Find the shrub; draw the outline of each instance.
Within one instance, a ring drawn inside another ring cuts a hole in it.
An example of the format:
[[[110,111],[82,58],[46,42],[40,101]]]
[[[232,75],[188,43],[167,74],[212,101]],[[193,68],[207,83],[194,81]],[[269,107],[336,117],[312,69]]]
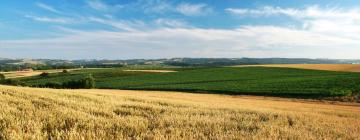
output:
[[[2,80],[1,83],[7,85],[21,86],[25,86],[26,84],[25,83],[18,80],[12,79],[4,79],[6,80]]]
[[[92,75],[88,75],[88,76],[81,80],[81,81],[83,88],[90,89],[95,88],[95,80]]]
[[[64,73],[68,73],[68,70],[65,69],[61,72]]]
[[[333,96],[348,96],[352,95],[352,90],[339,88],[334,88],[330,90],[330,95]]]
[[[44,72],[39,75],[42,77],[48,77],[49,75],[49,73],[45,72]]]
[[[80,80],[74,80],[68,81],[63,83],[62,86],[64,88],[76,89],[83,88],[88,89],[95,88],[95,80],[92,75],[89,75],[84,78]]]
[[[72,80],[70,81],[64,82],[63,84],[63,88],[77,89],[82,87],[81,86],[79,80]]]
[[[49,82],[45,84],[44,87],[51,88],[55,88],[60,89],[58,88],[63,88],[63,87],[62,83],[56,82]]]
[[[1,81],[5,80],[5,76],[2,74],[0,74],[0,81]]]

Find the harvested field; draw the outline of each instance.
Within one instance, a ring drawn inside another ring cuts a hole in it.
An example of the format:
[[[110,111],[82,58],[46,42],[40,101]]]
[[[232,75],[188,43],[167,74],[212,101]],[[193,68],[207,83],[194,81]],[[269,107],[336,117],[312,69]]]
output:
[[[11,72],[1,72],[2,75],[3,73],[5,77],[8,78],[15,78],[28,77],[40,75],[42,72],[36,71],[13,71]]]
[[[256,66],[267,67],[274,67],[289,68],[306,69],[319,70],[336,71],[353,72],[360,72],[360,64],[266,64],[264,65],[245,65],[235,66],[238,67],[252,67]]]
[[[142,72],[157,73],[165,73],[176,72],[178,71],[168,70],[124,70],[122,71],[133,72]]]
[[[64,69],[52,69],[50,70],[44,70],[28,71],[18,71],[4,72],[0,72],[2,75],[3,73],[6,78],[21,78],[28,77],[37,76],[44,72],[49,73],[59,73],[63,71]],[[81,70],[83,69],[66,69],[68,71],[72,71]],[[88,69],[95,69],[93,68],[85,68]]]
[[[347,104],[343,105],[278,98],[266,98],[247,96],[238,96],[198,94],[175,92],[141,91],[111,90],[66,90],[42,89],[4,86],[0,86],[0,130],[0,139],[358,139],[360,135],[360,104]]]

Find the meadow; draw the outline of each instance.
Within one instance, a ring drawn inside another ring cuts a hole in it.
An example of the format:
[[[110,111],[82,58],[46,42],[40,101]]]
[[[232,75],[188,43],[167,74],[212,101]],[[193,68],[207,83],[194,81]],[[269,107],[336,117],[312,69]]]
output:
[[[358,139],[360,135],[360,106],[356,104],[334,104],[265,97],[237,96],[206,94],[197,94],[174,92],[148,91],[104,90],[99,89],[81,90],[49,89],[44,89],[4,86],[0,86],[0,130],[0,139],[103,139]]]
[[[51,81],[61,82],[79,78],[87,74],[92,74],[96,80],[96,88],[107,89],[157,90],[176,91],[198,92],[241,95],[243,94],[252,95],[259,95],[306,98],[318,98],[340,96],[353,96],[348,100],[355,101],[359,101],[360,81],[360,73],[348,72],[340,72],[298,69],[288,68],[256,67],[221,67],[217,68],[197,68],[181,70],[177,68],[177,72],[163,73],[158,73],[139,71],[124,71],[124,69],[99,69],[76,71],[65,74],[59,73],[50,75],[49,77],[42,77],[38,76],[19,79],[29,85],[34,86]]]

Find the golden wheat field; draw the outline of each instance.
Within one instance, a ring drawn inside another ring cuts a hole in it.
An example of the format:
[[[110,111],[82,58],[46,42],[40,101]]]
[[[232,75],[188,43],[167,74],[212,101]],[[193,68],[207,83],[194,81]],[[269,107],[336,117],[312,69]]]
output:
[[[276,67],[291,68],[306,69],[321,70],[336,71],[353,72],[360,72],[360,64],[265,64],[263,65],[247,65],[235,66],[238,67],[246,67],[253,66],[270,67]]]
[[[4,86],[0,86],[0,139],[119,139],[360,139],[360,106],[356,104],[334,104],[291,99],[257,97],[183,93],[177,92],[137,91],[107,90],[66,90],[44,89]]]

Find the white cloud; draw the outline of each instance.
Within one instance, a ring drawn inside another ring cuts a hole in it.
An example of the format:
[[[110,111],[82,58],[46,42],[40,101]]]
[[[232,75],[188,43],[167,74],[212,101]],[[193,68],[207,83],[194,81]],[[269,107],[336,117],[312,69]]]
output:
[[[285,8],[269,6],[265,6],[260,8],[254,9],[231,8],[228,8],[224,10],[228,12],[236,15],[247,16],[264,16],[283,15],[300,19],[354,19],[359,20],[360,18],[360,9],[349,9],[329,8],[325,8],[323,9],[318,6],[314,5],[316,6],[310,6],[302,9],[290,8]]]
[[[353,38],[357,38],[360,33],[360,9],[354,8],[350,9],[330,8],[321,8],[318,6],[310,6],[302,9],[288,8],[265,6],[265,7],[254,9],[243,9],[229,8],[224,10],[230,13],[241,16],[252,16],[256,17],[267,16],[275,16],[273,15],[282,16],[286,16],[291,18],[297,22],[299,22],[303,25],[303,29],[316,33],[327,34],[337,36],[349,37]]]
[[[146,23],[142,21],[138,20],[119,20],[111,18],[106,19],[104,18],[94,17],[90,17],[89,20],[90,21],[99,23],[113,27],[120,30],[125,31],[132,32],[142,30],[151,30],[165,28],[187,28],[191,27],[186,21],[178,19],[160,18],[154,20],[150,22]]]
[[[176,8],[177,11],[182,14],[189,16],[195,16],[206,15],[213,12],[212,7],[211,9],[208,5],[204,4],[195,4],[185,3],[181,3],[183,4],[179,4]]]
[[[63,13],[61,12],[49,5],[42,3],[38,2],[40,3],[36,3],[37,6],[43,9],[54,13],[61,14]]]
[[[94,9],[99,10],[107,10],[108,9],[107,5],[103,3],[99,0],[90,0],[87,2],[88,6],[89,6]]]
[[[146,25],[141,21],[136,20],[132,21],[119,20],[107,19],[100,18],[94,17],[90,17],[89,20],[95,22],[96,22],[110,26],[111,26],[124,31],[134,31],[139,30],[145,28]]]
[[[189,29],[183,28],[165,28],[150,30],[135,30],[130,32],[116,31],[83,31],[71,32],[72,34],[63,37],[50,39],[41,39],[0,41],[0,45],[3,51],[10,55],[10,49],[17,50],[22,48],[27,49],[31,48],[32,52],[41,52],[53,57],[56,56],[66,56],[70,58],[108,58],[112,59],[139,58],[189,57],[290,57],[331,58],[358,58],[358,52],[360,52],[360,44],[359,37],[354,38],[338,35],[334,35],[308,30],[270,26],[244,26],[236,29],[207,29],[193,28]],[[36,57],[36,53],[30,53]]]
[[[210,14],[214,12],[212,8],[208,5],[203,3],[183,3],[177,4],[170,1],[164,0],[138,0],[137,2],[133,4],[127,5],[128,8],[133,9],[134,7],[138,7],[140,8],[135,10],[143,10],[143,12],[148,13],[158,13],[162,14],[167,13],[173,13],[182,14],[188,16],[202,16]]]
[[[121,5],[109,5],[105,3],[100,0],[88,0],[87,3],[88,6],[96,10],[103,11],[115,11],[122,8],[124,7]]]
[[[251,9],[233,8],[228,8],[224,10],[226,11],[233,14],[247,16],[245,15],[256,16],[263,16],[278,15],[282,14],[285,15],[294,16],[300,14],[301,11],[297,10],[298,9],[286,8],[274,7],[270,6],[266,6],[261,8],[255,9]]]
[[[182,20],[172,19],[162,18],[158,18],[160,19],[157,19],[153,22],[157,25],[161,27],[173,27],[177,28],[182,27],[189,27],[188,23],[186,23],[186,22]]]
[[[74,23],[74,20],[69,18],[58,18],[42,17],[29,15],[25,15],[26,18],[29,18],[36,21],[43,22],[54,23],[63,24],[67,24]]]
[[[242,16],[287,16],[294,20],[303,24],[303,27],[289,27],[252,25],[242,26],[235,29],[209,29],[195,28],[188,25],[185,21],[177,19],[161,18],[156,19],[148,24],[138,20],[132,20],[130,21],[113,19],[111,15],[107,16],[109,18],[89,17],[84,20],[111,26],[119,30],[111,31],[93,31],[63,30],[69,34],[65,36],[49,39],[7,40],[8,41],[0,40],[0,46],[1,50],[0,55],[30,57],[37,58],[41,57],[54,58],[61,58],[65,56],[72,59],[77,58],[108,58],[112,59],[127,58],[152,58],[175,57],[284,57],[337,58],[359,58],[358,52],[360,52],[360,21],[359,10],[355,9],[322,9],[316,6],[307,7],[302,9],[271,7],[270,6],[256,9],[225,9],[230,13]],[[213,11],[205,5],[199,4],[192,5],[188,4],[173,5],[166,3],[163,5],[155,8],[153,12],[180,12],[185,15],[192,16],[204,15],[204,13]],[[41,22],[48,22],[64,24],[73,23],[74,19],[64,18],[58,18],[40,17],[27,15],[26,17]],[[97,10],[103,9],[100,5]],[[17,50],[25,50],[21,52],[17,52]]]
[[[139,0],[133,5],[129,5],[129,8],[138,7],[139,7],[147,13],[150,12],[159,13],[163,13],[171,11],[174,9],[174,6],[170,3],[168,1],[160,0]]]

